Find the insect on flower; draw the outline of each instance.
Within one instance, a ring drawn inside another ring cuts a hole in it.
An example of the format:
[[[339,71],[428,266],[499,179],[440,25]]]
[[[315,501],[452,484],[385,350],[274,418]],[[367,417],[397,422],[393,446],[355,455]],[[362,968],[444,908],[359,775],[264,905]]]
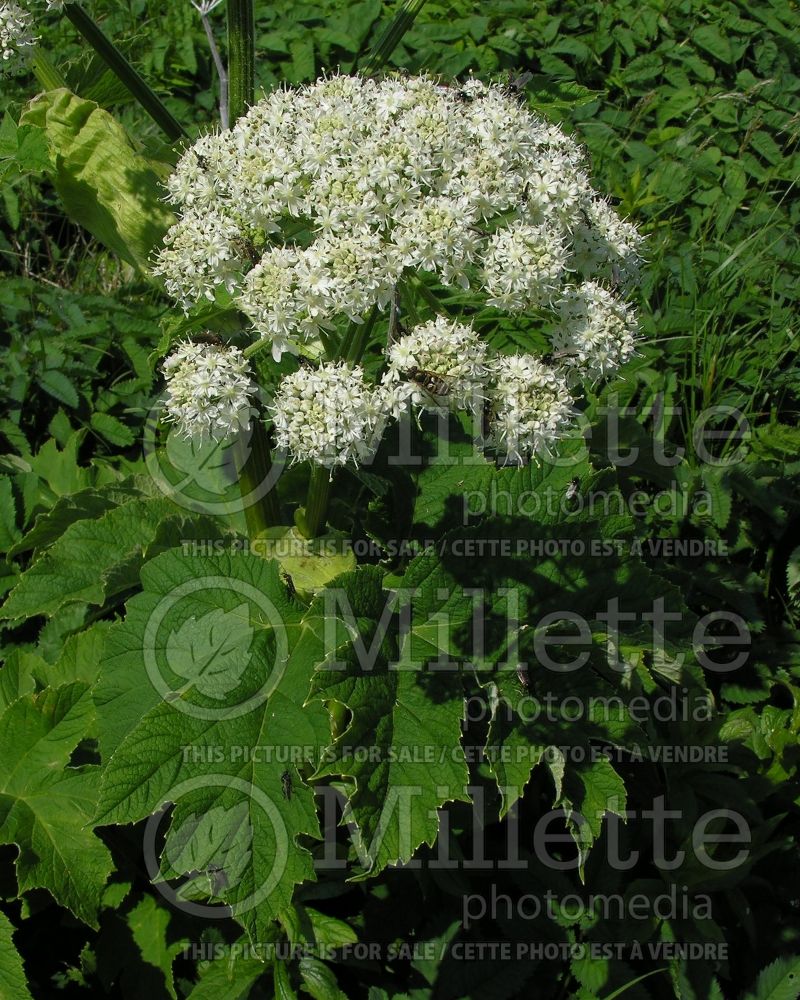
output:
[[[506,96],[520,101],[525,97],[524,90],[533,79],[533,74],[529,71],[516,73],[510,72],[508,82],[501,87]]]
[[[243,236],[232,240],[232,246],[240,256],[247,259],[254,265],[258,264],[262,255],[252,241]]]
[[[209,345],[219,347],[223,346],[223,340],[216,334],[210,331],[191,334],[191,338],[192,343]]]
[[[452,382],[448,376],[443,376],[427,370],[422,369],[416,366],[412,366],[404,371],[409,380],[413,382],[432,396],[439,397],[445,397],[449,396],[452,388]]]

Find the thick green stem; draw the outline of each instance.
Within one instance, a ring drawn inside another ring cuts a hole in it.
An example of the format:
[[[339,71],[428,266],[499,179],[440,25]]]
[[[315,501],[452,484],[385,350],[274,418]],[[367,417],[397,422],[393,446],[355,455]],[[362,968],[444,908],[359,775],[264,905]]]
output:
[[[310,539],[318,536],[322,531],[325,525],[331,488],[331,471],[322,466],[314,465],[311,470],[306,506],[298,512],[296,519],[297,526],[303,536]]]
[[[252,430],[249,438],[245,435],[241,436],[238,443],[240,461],[237,461],[240,489],[245,506],[244,510],[249,536],[253,538],[266,529],[281,524],[280,504],[275,487],[271,482],[272,460],[267,433],[262,418],[258,416],[253,418]],[[262,494],[265,482],[271,483],[266,493]]]
[[[369,76],[379,71],[387,62],[403,37],[412,27],[417,15],[427,0],[405,0],[397,14],[388,25],[370,54],[364,67],[361,71],[362,75]]]
[[[253,0],[228,0],[227,7],[228,39],[229,113],[229,118],[231,126],[244,115],[255,100],[255,21]]]
[[[86,40],[126,87],[150,116],[159,126],[172,143],[187,138],[187,133],[137,71],[95,22],[78,3],[67,3],[64,7],[64,13]]]
[[[41,49],[37,47],[34,52],[31,63],[31,67],[39,83],[45,91],[67,88],[67,81],[61,72],[51,63],[49,59]]]

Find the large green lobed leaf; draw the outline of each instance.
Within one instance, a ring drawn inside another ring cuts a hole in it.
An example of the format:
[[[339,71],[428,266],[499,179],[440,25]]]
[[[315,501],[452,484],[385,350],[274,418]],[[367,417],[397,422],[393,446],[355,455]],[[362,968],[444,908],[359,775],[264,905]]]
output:
[[[72,219],[87,229],[99,240],[133,266],[145,270],[153,250],[161,241],[173,218],[164,201],[157,165],[137,151],[123,128],[112,115],[93,102],[81,99],[67,90],[56,90],[39,95],[31,102],[20,124],[37,126],[45,131],[50,147],[50,173],[64,208]]]

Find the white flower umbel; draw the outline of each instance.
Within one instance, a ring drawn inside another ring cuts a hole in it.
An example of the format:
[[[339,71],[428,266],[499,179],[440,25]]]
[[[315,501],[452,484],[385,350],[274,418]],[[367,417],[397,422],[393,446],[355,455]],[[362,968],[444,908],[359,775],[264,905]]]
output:
[[[409,401],[421,408],[449,405],[474,413],[482,403],[488,372],[488,348],[471,326],[438,316],[435,320],[418,326],[391,345],[388,352],[388,365],[383,384],[393,388],[393,405],[399,411]]]
[[[594,196],[583,205],[584,217],[574,231],[574,266],[585,279],[602,278],[624,287],[633,284],[638,278],[643,238],[634,225],[622,219],[606,201]]]
[[[273,418],[277,445],[287,450],[295,461],[308,461],[332,470],[336,466],[368,461],[376,451],[388,416],[387,395],[382,389],[371,386],[364,380],[362,368],[340,363],[326,363],[315,369],[303,367],[282,379],[273,403],[269,408]]]
[[[504,463],[524,464],[533,457],[547,458],[551,456],[556,444],[571,424],[573,417],[573,401],[565,380],[552,368],[534,356],[522,354],[497,358],[494,365],[493,384],[489,394],[488,411],[487,446],[493,450]]]
[[[248,363],[239,349],[231,346],[184,342],[162,363],[167,386],[165,405],[168,417],[174,423],[182,436],[201,441],[206,438],[221,440],[248,428],[251,416],[251,398],[257,388],[250,377]]]
[[[236,222],[224,213],[212,210],[206,211],[191,209],[168,232],[155,272],[164,278],[167,292],[186,308],[202,299],[214,300],[218,286],[223,286],[229,291],[233,291],[245,266],[245,258]]]
[[[514,312],[547,304],[561,285],[570,255],[566,248],[567,234],[562,230],[546,225],[533,226],[520,220],[492,234],[484,261],[483,284],[489,297],[489,304],[510,312]]]
[[[583,285],[569,290],[560,303],[561,321],[553,335],[554,352],[559,362],[566,368],[579,371],[581,375],[593,381],[614,375],[621,365],[633,356],[638,327],[633,308],[595,282],[587,282]]]
[[[0,74],[12,73],[21,69],[36,45],[37,38],[33,30],[33,15],[12,0],[0,0]]]
[[[179,214],[155,266],[170,293],[186,308],[226,289],[251,321],[254,335],[270,341],[276,356],[322,338],[322,334],[365,319],[375,306],[385,308],[399,279],[408,272],[427,272],[435,281],[472,292],[478,302],[511,312],[551,308],[575,279],[612,278],[635,267],[638,237],[590,187],[581,148],[556,127],[540,119],[504,87],[474,81],[447,87],[428,77],[369,78],[336,76],[293,90],[277,90],[256,104],[229,130],[205,136],[183,155],[167,187]]]
[[[366,232],[339,239],[324,234],[309,248],[277,247],[270,249],[246,277],[239,303],[244,313],[251,318],[257,330],[272,341],[274,356],[279,359],[284,350],[294,350],[292,339],[312,340],[323,330],[332,329],[338,315],[359,323],[370,306],[377,302],[383,306],[390,296],[393,282],[388,264],[380,251],[380,241],[376,234]]]

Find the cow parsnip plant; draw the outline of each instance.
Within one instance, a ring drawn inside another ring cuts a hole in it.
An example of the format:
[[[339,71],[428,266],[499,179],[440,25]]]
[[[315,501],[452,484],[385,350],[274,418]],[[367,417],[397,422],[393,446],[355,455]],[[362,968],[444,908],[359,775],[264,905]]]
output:
[[[155,270],[185,309],[224,290],[251,323],[256,342],[244,351],[250,357],[264,344],[277,362],[285,351],[326,359],[313,374],[301,369],[280,383],[270,408],[278,444],[297,460],[328,468],[371,460],[387,423],[410,408],[442,407],[485,413],[484,444],[504,462],[548,456],[570,422],[573,400],[570,389],[582,375],[593,380],[612,374],[633,354],[636,324],[631,307],[597,280],[630,285],[639,267],[639,234],[591,189],[580,149],[559,130],[531,113],[509,91],[474,80],[450,88],[427,78],[388,77],[380,82],[338,75],[297,91],[280,90],[254,105],[230,130],[204,136],[183,156],[167,187],[181,214],[167,234]],[[248,421],[250,402],[239,348],[183,346],[166,363],[170,413],[188,436],[223,436]],[[400,319],[413,309],[428,275],[441,285],[471,291],[470,302],[510,313],[556,313],[549,362],[528,354],[495,356],[468,323],[445,312],[405,332]],[[367,383],[359,363],[374,336],[382,337],[390,362],[378,383]],[[319,476],[312,478],[311,521],[301,512],[297,520],[304,534],[319,534],[323,509]]]
[[[65,88],[46,51],[34,48],[33,15],[2,4],[2,59],[15,71],[30,65],[43,86],[18,123],[3,125],[3,150],[18,170],[42,164],[67,212],[130,269],[147,304],[127,330],[107,299],[93,305],[119,335],[130,378],[121,376],[113,338],[94,368],[80,356],[92,349],[69,322],[70,350],[16,348],[10,386],[20,403],[31,385],[73,413],[91,413],[78,433],[61,410],[38,451],[9,420],[3,428],[17,450],[1,483],[7,595],[0,612],[10,644],[0,678],[2,842],[15,849],[16,894],[32,915],[43,890],[98,936],[57,980],[63,988],[145,990],[103,964],[124,927],[165,996],[342,996],[331,961],[277,947],[347,948],[380,929],[387,947],[411,908],[429,912],[419,938],[436,945],[436,959],[412,957],[413,975],[453,983],[452,995],[516,995],[545,979],[539,961],[466,963],[457,972],[442,957],[470,921],[447,927],[453,894],[467,896],[466,832],[484,827],[501,831],[489,845],[472,831],[475,870],[522,850],[523,861],[496,879],[565,897],[572,884],[543,869],[528,842],[512,847],[518,815],[533,828],[552,808],[571,840],[562,853],[581,879],[626,894],[625,871],[607,871],[597,843],[633,806],[648,805],[640,777],[625,765],[644,746],[719,739],[756,755],[760,764],[743,778],[738,760],[719,762],[717,783],[683,770],[675,781],[683,808],[678,845],[691,844],[700,802],[704,810],[727,809],[735,799],[755,827],[766,783],[790,779],[794,710],[714,719],[715,678],[705,677],[697,657],[697,616],[685,605],[686,578],[643,557],[642,535],[662,525],[655,514],[644,528],[628,513],[624,482],[596,454],[594,464],[580,430],[614,376],[642,363],[635,305],[644,249],[638,231],[593,185],[582,147],[531,107],[522,86],[470,77],[457,81],[424,74],[331,73],[305,86],[254,92],[254,38],[248,0],[228,0],[229,130],[208,125],[195,142],[78,3],[63,10],[174,146],[138,143],[102,105]],[[543,923],[553,941],[569,949],[543,996],[612,997],[663,969],[590,959],[579,947],[629,938],[632,923],[559,907]],[[753,504],[741,532],[752,534],[762,512],[777,533],[789,489],[758,465],[737,477],[678,468],[690,495],[714,492],[704,515],[689,502],[668,527],[705,518],[723,533],[735,489]],[[745,871],[710,875],[696,848],[666,880],[685,911],[674,920],[651,919],[656,942],[719,939],[720,925],[693,902],[709,880],[737,912],[751,865],[775,848],[756,843]],[[719,996],[718,969],[699,972],[679,956],[667,958],[675,996]],[[0,919],[0,982],[26,997],[25,973],[13,950],[13,925]],[[757,996],[792,995],[797,962],[774,963],[754,987]],[[365,65],[375,72],[423,5],[409,1]],[[682,714],[673,732],[639,710],[642,699],[674,698]],[[357,988],[384,997],[394,959],[369,967]],[[499,916],[487,931],[515,944],[541,930]],[[753,688],[728,684],[724,697],[748,703],[773,675],[762,669]],[[126,453],[81,462],[87,434]],[[164,313],[159,347],[148,357],[142,346],[159,304]],[[101,371],[112,354],[107,384],[93,397],[86,371]],[[199,963],[174,977],[187,946],[199,947]],[[413,902],[403,902],[391,878],[415,881]],[[144,461],[125,420],[143,423]],[[648,851],[648,839],[628,823],[630,843]],[[348,910],[353,893],[373,891],[369,904]]]

